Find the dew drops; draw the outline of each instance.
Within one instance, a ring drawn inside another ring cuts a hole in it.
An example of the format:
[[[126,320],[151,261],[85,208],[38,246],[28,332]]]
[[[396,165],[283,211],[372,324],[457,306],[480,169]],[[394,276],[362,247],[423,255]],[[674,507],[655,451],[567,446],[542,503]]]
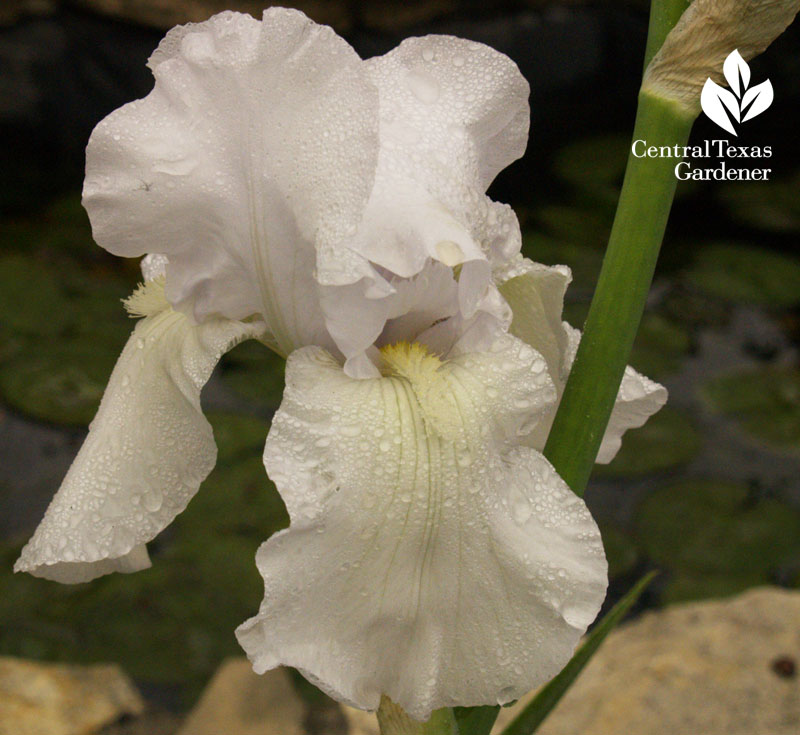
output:
[[[433,61],[435,56],[434,50],[428,47],[422,51],[422,57],[424,61],[429,62]]]
[[[455,55],[452,60],[453,65],[456,67],[461,67],[464,65],[465,61],[464,57],[460,55]]]
[[[424,70],[416,69],[408,72],[406,78],[406,83],[411,91],[417,99],[425,104],[432,104],[438,100],[440,93],[439,84],[433,76]]]
[[[158,490],[154,488],[145,493],[143,497],[143,503],[145,508],[150,512],[155,512],[159,510],[163,503],[163,494]]]

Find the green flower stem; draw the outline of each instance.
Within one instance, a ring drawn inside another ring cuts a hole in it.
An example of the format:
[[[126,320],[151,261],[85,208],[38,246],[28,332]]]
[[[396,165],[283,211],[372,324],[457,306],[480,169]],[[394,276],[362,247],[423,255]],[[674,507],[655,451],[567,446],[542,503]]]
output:
[[[567,483],[578,495],[582,495],[587,483],[613,407],[643,311],[673,199],[677,181],[674,171],[678,159],[665,157],[635,157],[631,151],[608,247],[584,329],[583,337],[545,448],[544,453]],[[687,142],[694,116],[669,100],[641,91],[639,100],[633,140],[645,140],[648,146],[683,146]]]
[[[381,701],[377,714],[381,735],[460,735],[453,711],[447,708],[434,711],[430,719],[426,722],[422,723],[410,718],[402,708],[384,696]]]
[[[648,34],[644,62],[644,68],[646,68],[663,43],[670,30],[674,27],[680,17],[690,4],[691,0],[652,0],[649,19]]]

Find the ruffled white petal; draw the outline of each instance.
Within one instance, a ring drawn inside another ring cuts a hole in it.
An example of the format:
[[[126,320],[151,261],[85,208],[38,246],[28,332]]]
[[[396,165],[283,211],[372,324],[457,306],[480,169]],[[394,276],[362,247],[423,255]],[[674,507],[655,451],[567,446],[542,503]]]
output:
[[[511,333],[539,351],[545,359],[556,386],[560,399],[577,351],[581,333],[561,319],[565,291],[571,280],[571,272],[564,266],[546,266],[521,259],[512,262],[505,272],[507,279],[500,283],[499,290],[513,311]],[[628,429],[641,427],[648,418],[665,405],[668,395],[665,388],[627,366],[619,391],[596,461],[605,464],[612,460],[621,446],[622,436]],[[544,447],[555,415],[557,404],[528,437],[527,444],[540,450]]]
[[[596,459],[597,463],[606,464],[612,461],[621,447],[623,434],[629,429],[638,428],[644,425],[648,419],[666,404],[668,397],[668,392],[666,388],[627,366],[625,370],[614,407]],[[568,338],[568,346],[565,356],[567,375],[572,366],[580,342],[581,332],[564,321],[563,326]]]
[[[515,64],[507,57],[484,45],[448,36],[429,36],[409,39],[388,54],[364,62],[380,96],[380,146],[374,184],[360,227],[347,242],[350,258],[362,257],[362,265],[343,269],[336,257],[319,260],[319,279],[327,286],[348,286],[347,298],[358,312],[369,312],[370,334],[379,333],[389,307],[381,302],[386,286],[397,287],[396,278],[414,279],[433,263],[460,268],[457,282],[460,323],[467,323],[478,311],[497,306],[498,299],[485,299],[487,290],[494,290],[490,269],[497,256],[509,257],[520,248],[519,227],[509,207],[489,201],[484,192],[496,173],[524,153],[529,121],[528,86]],[[369,344],[349,313],[341,310],[338,291],[332,291],[322,303],[331,334],[347,359],[346,372],[354,374],[352,358],[360,356]],[[502,330],[503,310],[487,311]]]
[[[84,200],[97,242],[115,254],[136,257],[155,247],[168,256],[167,295],[172,304],[200,320],[219,315],[238,320],[257,314],[268,324],[273,342],[284,354],[303,344],[333,345],[325,329],[314,278],[317,247],[330,247],[355,230],[372,186],[377,150],[377,93],[356,53],[328,27],[319,26],[297,11],[272,7],[259,22],[245,14],[221,13],[204,22],[171,30],[150,60],[156,86],[146,98],[123,106],[97,125],[88,145]]]
[[[514,446],[556,396],[542,357],[516,339],[506,337],[487,353],[462,355],[437,368],[436,358],[410,359],[394,376],[352,381],[325,351],[309,347],[291,355],[287,365],[287,389],[266,443],[265,464],[286,503],[293,524],[261,546],[256,561],[265,580],[265,598],[258,615],[239,627],[237,635],[259,673],[282,664],[294,666],[328,693],[363,709],[375,709],[384,693],[418,720],[442,706],[491,704],[510,701],[553,676],[566,663],[582,632],[598,612],[606,587],[606,565],[599,533],[583,502],[571,492],[537,451]]]
[[[153,312],[137,324],[115,367],[89,434],[35,533],[22,552],[14,570],[66,583],[84,582],[113,571],[131,572],[151,566],[145,545],[173,520],[185,507],[216,462],[216,450],[211,427],[200,411],[200,392],[222,354],[243,339],[263,333],[264,326],[217,319],[193,327],[185,315],[167,308],[161,295],[161,308],[152,308],[156,297],[141,293],[133,308]]]

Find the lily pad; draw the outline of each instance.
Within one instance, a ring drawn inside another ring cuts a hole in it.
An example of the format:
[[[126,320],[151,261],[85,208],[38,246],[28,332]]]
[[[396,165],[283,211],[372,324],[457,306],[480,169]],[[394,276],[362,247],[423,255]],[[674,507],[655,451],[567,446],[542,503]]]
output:
[[[130,291],[123,279],[107,274],[99,278],[80,268],[66,264],[58,267],[21,255],[9,255],[0,259],[0,382],[0,393],[8,405],[35,418],[52,422],[79,425],[86,425],[95,413],[111,370],[134,324],[128,317],[120,301]]]
[[[649,419],[643,427],[629,430],[623,437],[622,446],[614,460],[607,465],[596,465],[595,474],[600,477],[634,477],[663,471],[687,463],[698,453],[701,445],[701,438],[691,418],[686,414],[666,406]]]
[[[676,578],[708,580],[710,593],[728,586],[737,591],[741,584],[769,583],[779,569],[796,564],[800,556],[800,511],[775,499],[757,497],[744,485],[711,480],[705,481],[687,481],[662,487],[645,499],[636,516],[636,530],[639,543],[653,561],[669,570]]]
[[[600,524],[601,534],[609,566],[609,578],[616,579],[622,577],[632,572],[639,562],[639,553],[636,546],[629,536],[615,526],[607,524]]]
[[[687,280],[695,287],[714,297],[728,301],[744,302],[776,307],[790,307],[800,303],[800,258],[750,246],[722,244],[702,245],[695,259],[695,263],[686,275]]]
[[[730,312],[729,305],[712,296],[698,291],[679,281],[674,282],[662,302],[661,307],[666,317],[674,324],[680,324],[690,329],[702,327],[720,328],[727,324],[730,318]]]
[[[62,284],[54,272],[38,263],[32,258],[13,254],[0,257],[0,321],[10,330],[49,335],[57,334],[65,328],[72,315],[64,308],[65,296]]]
[[[757,370],[736,373],[720,376],[707,381],[701,390],[701,394],[712,409],[733,417],[750,434],[776,446],[795,449],[800,448],[800,369],[789,367],[770,367]]]
[[[207,533],[153,555],[154,568],[131,575],[108,575],[85,585],[63,586],[24,575],[11,576],[10,569],[18,550],[12,549],[0,556],[4,562],[0,577],[0,615],[4,621],[0,634],[0,653],[72,662],[115,661],[139,681],[179,686],[188,706],[224,657],[241,654],[232,631],[258,609],[264,587],[253,560],[259,541],[237,536],[219,537]]]
[[[40,420],[71,425],[86,426],[93,418],[118,355],[117,349],[108,349],[103,343],[93,346],[90,341],[48,343],[40,339],[35,344],[36,351],[27,350],[0,364],[0,393],[7,404],[25,414]]]
[[[672,320],[657,313],[645,312],[633,348],[630,359],[631,365],[650,378],[657,379],[675,372],[680,368],[682,360],[690,350],[691,342],[689,334],[684,328]]]
[[[267,478],[259,455],[238,464],[236,472],[225,468],[206,482],[186,511],[151,545],[153,568],[131,575],[109,575],[83,585],[61,586],[25,575],[11,575],[11,567],[20,549],[6,546],[0,548],[0,653],[78,662],[115,660],[140,681],[176,686],[189,705],[224,657],[241,654],[234,635],[235,627],[256,612],[263,595],[263,584],[254,562],[256,550],[276,527],[287,523],[285,510]]]
[[[233,534],[264,541],[275,532],[288,526],[288,513],[273,483],[268,478],[262,459],[263,443],[260,450],[232,465],[218,465],[212,472],[186,510],[176,521],[176,527],[183,531],[192,531],[188,536],[201,535],[211,532],[224,535]]]
[[[250,340],[239,345],[224,357],[221,373],[221,380],[233,392],[261,407],[275,409],[280,405],[284,386],[285,360],[270,349],[255,340]]]
[[[231,464],[240,460],[263,454],[264,445],[269,428],[269,424],[264,420],[251,416],[228,413],[205,414],[214,429],[214,436],[218,450],[218,464]]]

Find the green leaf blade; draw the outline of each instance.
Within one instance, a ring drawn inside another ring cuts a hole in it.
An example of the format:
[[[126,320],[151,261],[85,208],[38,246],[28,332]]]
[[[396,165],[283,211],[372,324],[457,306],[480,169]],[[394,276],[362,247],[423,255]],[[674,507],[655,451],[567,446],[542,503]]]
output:
[[[489,706],[467,707],[458,707],[454,708],[454,714],[458,725],[459,735],[489,735],[494,724],[500,712],[500,706]]]

